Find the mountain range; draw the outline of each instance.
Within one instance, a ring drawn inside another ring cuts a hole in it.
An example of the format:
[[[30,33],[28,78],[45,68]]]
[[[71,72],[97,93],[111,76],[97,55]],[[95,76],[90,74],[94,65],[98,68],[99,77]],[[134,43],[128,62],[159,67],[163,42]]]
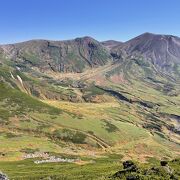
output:
[[[178,73],[180,57],[179,47],[180,45],[180,38],[175,36],[167,35],[157,35],[149,33],[145,33],[141,35],[124,43],[112,40],[103,42],[99,42],[94,39],[90,37],[77,38],[73,40],[63,41],[34,40],[26,42],[9,45],[1,46],[1,52],[16,62],[37,66],[40,64],[39,68],[45,69],[52,69],[53,71],[66,72],[81,72],[85,69],[104,65],[108,62],[112,62],[114,57],[119,59],[124,58],[129,56],[142,57],[154,65],[161,70],[165,72],[171,73],[173,72]]]

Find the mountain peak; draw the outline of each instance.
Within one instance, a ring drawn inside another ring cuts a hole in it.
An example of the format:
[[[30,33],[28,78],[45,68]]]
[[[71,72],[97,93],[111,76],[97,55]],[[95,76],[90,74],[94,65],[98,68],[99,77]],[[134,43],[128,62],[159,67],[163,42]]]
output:
[[[161,69],[167,70],[171,68],[178,63],[180,63],[180,38],[175,36],[169,35],[154,34],[152,33],[146,32],[118,46],[113,49],[117,52],[122,50],[128,54],[129,55],[130,55],[134,54],[143,56],[144,58],[149,60],[157,67]]]
[[[165,34],[158,34],[147,32],[146,32],[142,34],[136,37],[136,38],[140,37],[143,38],[141,37],[147,38],[151,38],[149,37],[154,38],[159,38],[157,37],[162,38],[179,38],[179,37],[171,35]]]
[[[89,36],[85,36],[83,37],[79,37],[74,40],[77,41],[84,41],[88,43],[89,42],[99,42],[93,38]]]
[[[141,36],[151,36],[156,35],[156,34],[148,32],[146,32],[140,35]]]

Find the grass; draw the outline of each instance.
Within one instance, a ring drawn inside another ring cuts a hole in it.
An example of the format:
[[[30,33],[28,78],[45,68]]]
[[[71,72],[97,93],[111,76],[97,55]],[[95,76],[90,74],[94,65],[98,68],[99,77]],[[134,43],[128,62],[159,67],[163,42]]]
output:
[[[6,162],[2,163],[1,161],[0,165],[0,169],[4,172],[8,174],[10,178],[15,180],[36,179],[52,177],[50,178],[53,179],[100,179],[104,177],[108,177],[108,175],[110,175],[114,173],[118,170],[118,159],[114,159],[104,158],[105,159],[100,159],[95,162],[95,163],[84,165],[78,165],[70,163],[56,163],[42,164],[38,165],[33,163],[32,160],[21,161],[17,162],[6,163]]]
[[[14,131],[18,131],[24,134],[31,134],[32,137],[36,136],[41,139],[42,136],[46,137],[45,141],[54,140],[54,143],[61,147],[60,141],[73,143],[82,144],[86,143],[91,146],[95,147],[95,139],[96,137],[108,144],[116,147],[112,150],[118,152],[119,147],[124,152],[128,151],[136,147],[136,146],[140,141],[144,142],[150,138],[151,134],[140,126],[137,125],[142,122],[142,116],[138,115],[139,106],[134,105],[132,106],[116,101],[112,98],[111,102],[103,103],[74,103],[45,100],[41,102],[36,99],[29,96],[14,89],[11,89],[2,84],[1,89],[2,93],[1,97],[4,103],[8,104],[12,108],[12,112],[17,113],[18,111],[23,114],[26,113],[27,117],[22,116],[18,113],[17,119],[13,118],[14,114],[7,114],[3,112],[3,119],[7,118],[9,123],[7,127],[11,127]],[[147,143],[145,143],[146,155],[151,155],[151,148],[157,147],[152,144],[156,142],[163,142],[156,139],[153,139],[150,146],[146,146]],[[171,146],[170,144],[165,144],[161,147],[166,149],[168,155]],[[6,102],[4,98],[8,96],[10,97],[10,101]],[[137,153],[135,150],[131,155],[135,157]],[[157,150],[157,153],[153,152],[153,156],[160,155]],[[12,105],[16,104],[13,111]],[[93,134],[93,139],[88,136]],[[168,156],[174,156],[170,152]],[[10,142],[13,139],[8,138]],[[23,149],[29,147],[23,146]],[[11,152],[16,152],[15,149]],[[34,148],[40,148],[39,146]],[[23,103],[20,104],[21,100]],[[18,145],[17,148],[19,150]]]
[[[15,111],[14,109],[14,114],[25,113],[23,112],[34,111],[43,111],[41,112],[47,111],[51,114],[58,114],[62,112],[59,109],[51,107],[45,104],[30,96],[26,94],[15,89],[13,89],[9,87],[3,83],[0,83],[0,100],[1,102],[5,102],[6,107],[9,107],[16,106]]]
[[[93,131],[95,135],[99,137],[109,143],[113,143],[117,142],[122,139],[121,138],[129,140],[137,137],[138,138],[140,133],[145,134],[142,136],[147,137],[146,132],[135,126],[131,124],[126,122],[114,121],[111,116],[106,113],[107,109],[111,110],[119,106],[115,101],[114,105],[113,103],[103,103],[99,104],[87,103],[82,104],[74,103],[60,102],[58,103],[54,101],[44,101],[56,107],[58,107],[64,110],[69,110],[74,113],[78,113],[77,118],[72,118],[72,117],[65,114],[59,118],[58,115],[55,119],[51,120],[50,120],[51,118],[47,116],[42,118],[44,118],[48,121],[52,121],[55,123],[59,124],[61,126],[77,129],[87,132],[89,131]],[[109,118],[111,121],[111,126],[116,127],[116,131],[109,133],[109,129],[107,129],[107,124]],[[118,114],[119,109],[115,109],[115,113]],[[82,118],[78,118],[79,115]],[[40,116],[37,118],[41,118]],[[125,136],[124,138],[121,136]]]
[[[0,162],[0,166],[1,170],[7,174],[11,179],[18,180],[23,180],[50,179],[62,179],[71,180],[88,179],[97,180],[114,179],[110,177],[116,172],[123,169],[121,161],[122,156],[113,155],[109,155],[103,158],[93,159],[89,159],[93,163],[83,165],[79,165],[72,163],[56,163],[34,164],[32,159],[28,160],[12,162],[11,163],[5,162]],[[143,179],[155,179],[170,180],[170,177],[160,165],[160,162],[155,159],[153,160],[149,160],[149,164],[136,163],[139,169],[139,176]],[[175,161],[169,162],[170,167],[174,169],[174,174],[177,178],[179,177],[178,173],[179,167],[179,160]],[[152,173],[148,175],[144,175],[146,171],[151,169],[153,167],[157,168],[159,169],[158,173]],[[127,178],[123,177],[121,178],[124,180]],[[138,173],[133,173],[136,174]]]
[[[58,152],[62,149],[52,142],[50,142],[47,138],[43,137],[40,138],[29,135],[26,136],[26,135],[21,134],[21,135],[14,137],[9,137],[0,135],[0,152],[5,154],[5,156],[1,156],[0,159],[0,161],[13,161],[22,160],[24,154],[22,150],[29,148],[29,149],[42,151],[43,152]]]

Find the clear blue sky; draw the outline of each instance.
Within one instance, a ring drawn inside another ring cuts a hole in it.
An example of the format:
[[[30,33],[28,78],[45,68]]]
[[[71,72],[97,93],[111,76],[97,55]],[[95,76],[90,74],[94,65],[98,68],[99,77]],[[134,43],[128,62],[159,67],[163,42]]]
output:
[[[7,43],[12,43],[32,39],[48,39],[61,40],[84,36],[91,36],[99,40],[116,39],[114,40],[125,41],[144,32],[148,32],[166,34],[171,34],[180,36],[180,0],[2,0],[0,3],[0,44]]]

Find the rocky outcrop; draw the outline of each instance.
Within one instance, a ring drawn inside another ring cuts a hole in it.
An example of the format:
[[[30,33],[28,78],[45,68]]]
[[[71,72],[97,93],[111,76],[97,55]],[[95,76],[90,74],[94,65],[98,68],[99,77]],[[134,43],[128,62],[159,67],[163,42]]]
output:
[[[9,180],[8,176],[5,174],[1,172],[0,173],[0,180]]]
[[[150,179],[155,179],[157,178],[178,180],[178,173],[176,172],[169,166],[168,161],[160,161],[160,163],[159,165],[147,168],[142,167],[141,169],[140,165],[138,168],[133,161],[129,160],[130,161],[124,161],[123,164],[123,170],[121,170],[115,173],[111,178],[125,179],[126,177],[126,180],[133,180],[146,179],[147,176]],[[177,163],[179,162],[177,159]],[[172,162],[174,162],[173,160]]]
[[[113,175],[113,178],[123,178],[121,177],[127,174],[127,173],[136,172],[138,171],[138,169],[136,165],[131,161],[127,161],[123,162],[123,167],[124,169],[117,172]]]
[[[123,167],[124,169],[131,168],[133,166],[135,166],[135,164],[131,161],[130,160],[128,161],[123,162]]]
[[[165,166],[169,164],[168,163],[167,161],[162,161],[160,162],[161,166]]]

